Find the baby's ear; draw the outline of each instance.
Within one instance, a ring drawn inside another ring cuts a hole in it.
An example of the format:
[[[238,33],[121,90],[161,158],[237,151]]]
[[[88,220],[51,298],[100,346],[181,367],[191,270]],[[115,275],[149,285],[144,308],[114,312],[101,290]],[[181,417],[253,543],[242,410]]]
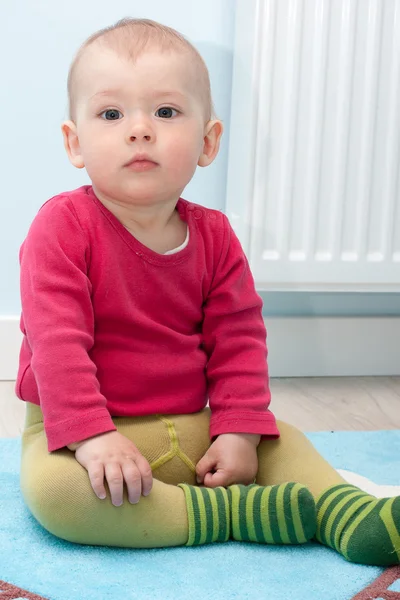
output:
[[[76,125],[73,121],[69,120],[62,123],[61,128],[64,142],[64,146],[66,150],[68,157],[70,161],[75,167],[79,169],[84,168],[84,163],[80,148]]]
[[[207,123],[205,128],[203,148],[198,161],[198,165],[202,167],[209,166],[207,165],[211,164],[217,155],[219,148],[220,144],[220,140],[223,132],[223,123],[219,120],[212,120]]]

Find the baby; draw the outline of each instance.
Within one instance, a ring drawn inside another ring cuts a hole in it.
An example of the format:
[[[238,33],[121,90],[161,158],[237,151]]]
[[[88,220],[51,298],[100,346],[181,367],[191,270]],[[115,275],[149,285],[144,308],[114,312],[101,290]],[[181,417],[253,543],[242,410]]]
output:
[[[76,543],[148,548],[240,540],[269,544],[299,544],[314,539],[335,549],[351,561],[380,565],[399,564],[400,498],[378,500],[345,482],[298,429],[276,420],[270,410],[266,339],[261,300],[239,241],[224,213],[197,205],[180,197],[198,167],[210,166],[218,153],[223,127],[213,112],[208,71],[196,49],[177,31],[149,20],[125,19],[91,36],[80,49],[70,69],[68,83],[70,118],[61,125],[65,148],[73,166],[86,169],[92,184],[58,194],[41,206],[20,251],[23,338],[16,392],[26,403],[26,421],[22,439],[21,490],[27,506],[39,522],[54,535]]]

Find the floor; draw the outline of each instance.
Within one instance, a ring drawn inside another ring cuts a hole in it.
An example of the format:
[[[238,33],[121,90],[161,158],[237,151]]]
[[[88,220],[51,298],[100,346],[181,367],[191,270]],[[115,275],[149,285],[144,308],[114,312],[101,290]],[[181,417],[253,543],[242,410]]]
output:
[[[400,429],[400,377],[355,377],[297,378],[271,379],[272,402],[271,407],[277,418],[292,424],[304,431],[332,430],[355,430]],[[25,411],[24,403],[15,397],[13,381],[0,382],[0,438],[19,436],[23,427]]]

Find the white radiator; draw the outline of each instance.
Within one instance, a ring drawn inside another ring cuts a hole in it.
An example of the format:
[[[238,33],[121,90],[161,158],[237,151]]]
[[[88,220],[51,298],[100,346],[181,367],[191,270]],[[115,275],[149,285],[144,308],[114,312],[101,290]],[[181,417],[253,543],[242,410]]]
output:
[[[400,0],[237,0],[237,13],[226,212],[247,253],[258,288],[304,290],[400,291]]]

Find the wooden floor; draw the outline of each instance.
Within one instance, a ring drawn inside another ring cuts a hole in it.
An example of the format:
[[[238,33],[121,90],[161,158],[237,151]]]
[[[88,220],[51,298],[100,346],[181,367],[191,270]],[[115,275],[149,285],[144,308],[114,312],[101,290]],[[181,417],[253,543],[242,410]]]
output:
[[[328,377],[324,378],[284,378],[271,380],[272,401],[271,408],[277,418],[293,424],[303,431],[400,429],[400,377]],[[14,437],[20,435],[24,424],[25,406],[14,394],[14,382],[0,382],[0,437]]]

